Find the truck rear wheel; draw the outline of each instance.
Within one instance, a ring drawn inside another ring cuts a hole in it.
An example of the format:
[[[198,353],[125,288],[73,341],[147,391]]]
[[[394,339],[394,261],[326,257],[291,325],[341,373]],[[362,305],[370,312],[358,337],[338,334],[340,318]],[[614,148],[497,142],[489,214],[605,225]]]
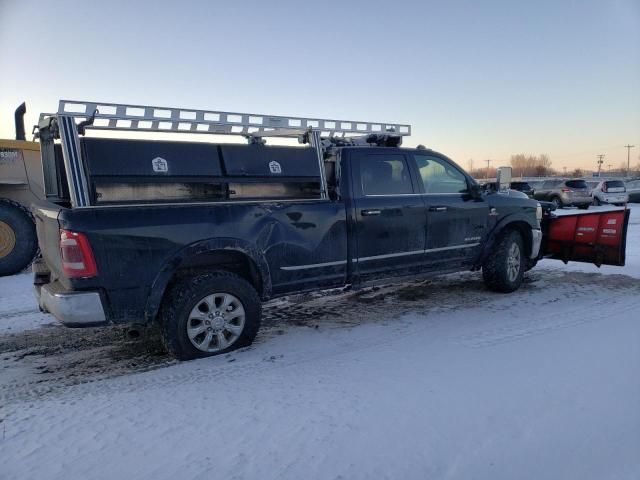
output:
[[[224,271],[218,271],[188,278],[176,284],[164,299],[160,314],[161,329],[164,343],[167,349],[180,360],[187,360],[221,354],[250,345],[253,341],[259,329],[261,317],[261,304],[259,296],[251,284],[236,274]]]
[[[0,199],[0,276],[11,275],[19,272],[25,269],[32,261],[37,251],[37,241],[35,225],[28,212],[21,205],[6,199]]]
[[[483,279],[488,288],[494,291],[505,293],[513,292],[519,288],[522,282],[525,269],[525,251],[523,247],[523,242],[520,233],[514,230],[510,230],[501,235],[496,244],[494,250],[484,263],[482,267]]]

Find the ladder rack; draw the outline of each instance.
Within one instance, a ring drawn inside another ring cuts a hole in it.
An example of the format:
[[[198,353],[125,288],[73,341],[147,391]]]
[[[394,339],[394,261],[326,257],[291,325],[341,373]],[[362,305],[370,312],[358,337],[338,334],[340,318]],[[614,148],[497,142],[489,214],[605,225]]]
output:
[[[371,141],[367,137],[381,138],[410,136],[411,126],[406,124],[283,116],[191,109],[68,100],[60,100],[57,113],[40,115],[38,127],[42,151],[52,151],[54,138],[60,138],[71,198],[72,206],[79,208],[91,206],[88,180],[80,145],[79,134],[84,134],[85,129],[121,131],[195,133],[206,134],[239,135],[246,137],[250,142],[262,142],[261,137],[296,137],[303,143],[309,143],[315,150],[318,162],[320,181],[320,199],[328,199],[324,165],[325,149],[335,140],[345,137],[350,141]],[[322,135],[331,137],[325,140]],[[55,117],[55,127],[52,122]]]
[[[216,134],[231,134],[261,137],[267,136],[296,137],[310,130],[318,130],[321,134],[332,136],[338,134],[345,136],[349,134],[365,135],[376,134],[390,134],[398,136],[410,136],[412,127],[406,124],[285,116],[162,107],[68,100],[60,100],[57,115],[73,116],[77,119],[87,120],[93,117],[93,123],[85,128],[100,130],[131,130],[147,132],[170,132]],[[46,116],[52,114],[41,114],[41,120]]]

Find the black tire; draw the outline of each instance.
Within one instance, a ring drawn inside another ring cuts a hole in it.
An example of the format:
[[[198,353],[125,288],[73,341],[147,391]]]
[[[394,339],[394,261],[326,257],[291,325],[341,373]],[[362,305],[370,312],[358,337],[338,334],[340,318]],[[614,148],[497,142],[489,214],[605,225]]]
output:
[[[512,292],[518,289],[522,283],[526,264],[525,251],[523,247],[523,241],[519,232],[515,230],[508,230],[501,235],[497,241],[493,250],[483,264],[482,269],[484,283],[489,289],[497,292],[506,293]],[[513,271],[509,268],[511,248],[517,248],[519,255],[517,274],[513,276]]]
[[[556,209],[562,209],[564,206],[561,198],[557,196],[555,196],[551,198],[551,202],[555,205]]]
[[[579,205],[578,208],[583,210],[587,210],[588,209],[590,205],[588,204],[584,205]]]
[[[254,287],[244,279],[237,275],[226,271],[216,271],[214,272],[187,278],[174,285],[164,298],[159,317],[160,325],[164,344],[168,351],[180,360],[188,360],[226,353],[236,349],[248,346],[252,343],[260,327],[261,315],[261,301]],[[192,342],[187,333],[187,322],[192,311],[202,299],[214,293],[232,295],[240,301],[244,310],[244,326],[238,338],[226,348],[213,352],[209,352],[198,349]]]
[[[34,221],[28,211],[19,204],[7,199],[0,199],[0,276],[12,275],[21,271],[31,264],[38,250],[37,238]]]

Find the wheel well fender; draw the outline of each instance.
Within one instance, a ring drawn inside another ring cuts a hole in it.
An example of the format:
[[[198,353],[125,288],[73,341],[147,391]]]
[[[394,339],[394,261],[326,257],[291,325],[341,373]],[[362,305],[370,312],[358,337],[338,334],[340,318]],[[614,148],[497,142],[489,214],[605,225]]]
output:
[[[153,281],[145,309],[145,319],[147,323],[153,322],[158,314],[165,293],[172,283],[184,276],[207,272],[215,269],[226,270],[238,274],[252,284],[262,299],[270,298],[272,288],[269,267],[263,254],[253,245],[247,241],[230,238],[216,238],[197,242],[184,247],[170,259],[166,261]]]
[[[475,260],[473,269],[479,269],[485,260],[491,253],[501,235],[510,230],[514,230],[519,232],[523,241],[526,256],[530,256],[532,249],[532,237],[531,233],[532,229],[537,228],[532,225],[530,219],[524,215],[513,214],[502,218],[495,226],[488,235],[483,247]]]

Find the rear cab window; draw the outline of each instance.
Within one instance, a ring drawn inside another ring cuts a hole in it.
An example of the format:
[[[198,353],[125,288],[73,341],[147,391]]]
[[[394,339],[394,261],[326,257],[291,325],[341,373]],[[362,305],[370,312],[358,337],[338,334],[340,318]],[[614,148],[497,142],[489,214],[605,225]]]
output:
[[[616,180],[612,181],[609,181],[605,182],[605,185],[607,189],[614,188],[625,188],[625,184],[622,181]]]

